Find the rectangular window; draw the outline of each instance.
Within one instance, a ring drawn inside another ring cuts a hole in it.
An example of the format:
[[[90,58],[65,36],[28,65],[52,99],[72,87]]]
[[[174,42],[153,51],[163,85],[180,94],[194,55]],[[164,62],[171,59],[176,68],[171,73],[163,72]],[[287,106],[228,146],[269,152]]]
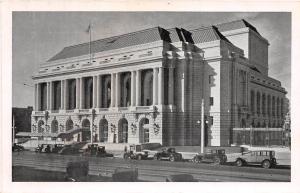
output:
[[[212,97],[210,97],[210,106],[213,106],[214,102],[214,98]]]
[[[209,75],[209,84],[212,84],[213,82],[213,75]]]
[[[210,116],[209,119],[210,119],[209,122],[210,120],[210,125],[213,125],[213,116]]]

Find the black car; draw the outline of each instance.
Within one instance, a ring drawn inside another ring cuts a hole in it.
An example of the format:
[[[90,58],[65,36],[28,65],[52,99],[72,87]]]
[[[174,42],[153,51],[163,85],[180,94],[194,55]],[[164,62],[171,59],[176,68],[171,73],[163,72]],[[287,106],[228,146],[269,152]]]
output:
[[[12,147],[12,151],[14,152],[15,151],[19,152],[20,151],[24,151],[25,149],[23,146],[18,144],[14,143]]]
[[[168,160],[173,162],[176,161],[181,161],[182,159],[182,155],[180,153],[176,152],[175,148],[164,148],[162,151],[158,152],[154,155],[154,159],[157,160]]]
[[[196,163],[207,162],[212,162],[218,164],[222,164],[226,163],[227,159],[227,157],[225,153],[225,149],[215,149],[213,150],[208,150],[206,153],[202,154],[200,153],[196,155],[195,156],[192,160],[192,161]]]
[[[89,145],[88,146],[88,147],[83,153],[84,156],[90,156],[105,157],[113,157],[113,154],[109,153],[106,152],[105,147],[106,146],[99,146],[96,144],[91,144]]]

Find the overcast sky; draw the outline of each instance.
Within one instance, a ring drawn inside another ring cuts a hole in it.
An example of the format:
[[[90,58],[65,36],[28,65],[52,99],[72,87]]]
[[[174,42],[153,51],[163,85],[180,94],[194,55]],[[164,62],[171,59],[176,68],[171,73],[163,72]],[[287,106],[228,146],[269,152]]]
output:
[[[13,99],[12,103],[13,107],[22,107],[33,106],[34,102],[34,90],[31,76],[38,70],[38,66],[52,57],[60,51],[66,46],[77,44],[89,41],[89,36],[85,31],[90,20],[93,24],[93,39],[99,39],[131,32],[157,26],[165,28],[180,27],[190,29],[240,19],[245,19],[257,28],[260,34],[268,40],[270,44],[269,49],[269,76],[279,80],[288,92],[287,96],[290,98],[291,86],[291,17],[290,13],[261,13],[253,12],[249,13],[243,12],[236,13],[206,12],[104,12],[13,12],[13,50],[12,73]],[[24,83],[30,85],[25,87]]]

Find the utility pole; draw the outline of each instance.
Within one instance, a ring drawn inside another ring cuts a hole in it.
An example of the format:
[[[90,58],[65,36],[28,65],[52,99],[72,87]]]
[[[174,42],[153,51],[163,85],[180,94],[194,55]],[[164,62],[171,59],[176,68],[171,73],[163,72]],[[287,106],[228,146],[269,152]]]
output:
[[[204,100],[202,97],[201,106],[201,153],[204,153],[204,139],[205,141],[204,136],[204,124],[205,126],[204,119]]]

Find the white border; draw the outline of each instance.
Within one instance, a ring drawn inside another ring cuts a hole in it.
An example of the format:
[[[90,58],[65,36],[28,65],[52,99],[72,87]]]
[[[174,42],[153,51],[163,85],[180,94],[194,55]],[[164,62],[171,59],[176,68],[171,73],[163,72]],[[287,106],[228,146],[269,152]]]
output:
[[[31,193],[62,192],[70,192],[74,193],[86,191],[91,192],[99,192],[108,193],[113,192],[132,193],[149,192],[153,193],[162,192],[167,193],[196,192],[203,192],[207,193],[214,192],[291,192],[300,193],[299,178],[299,165],[297,160],[300,160],[299,152],[300,144],[297,140],[300,136],[300,131],[297,127],[300,119],[295,116],[300,115],[299,108],[294,107],[300,107],[299,98],[300,89],[297,89],[297,74],[299,69],[298,65],[300,40],[299,35],[300,3],[295,1],[266,0],[264,1],[234,1],[230,0],[218,1],[193,1],[189,0],[167,1],[151,1],[133,0],[129,1],[121,0],[112,2],[108,0],[104,1],[90,0],[86,1],[82,0],[73,0],[57,1],[51,0],[45,1],[31,0],[7,1],[0,3],[1,12],[0,19],[1,29],[0,33],[1,43],[0,47],[2,51],[0,56],[1,62],[1,117],[0,121],[1,125],[1,149],[0,192],[8,193],[13,192]],[[291,99],[292,139],[294,143],[292,145],[292,183],[244,183],[240,182],[236,183],[149,183],[49,183],[29,183],[11,182],[11,148],[10,144],[11,134],[11,110],[12,98],[11,94],[12,88],[12,48],[12,11],[227,11],[271,11],[285,11],[292,12],[292,88]]]

